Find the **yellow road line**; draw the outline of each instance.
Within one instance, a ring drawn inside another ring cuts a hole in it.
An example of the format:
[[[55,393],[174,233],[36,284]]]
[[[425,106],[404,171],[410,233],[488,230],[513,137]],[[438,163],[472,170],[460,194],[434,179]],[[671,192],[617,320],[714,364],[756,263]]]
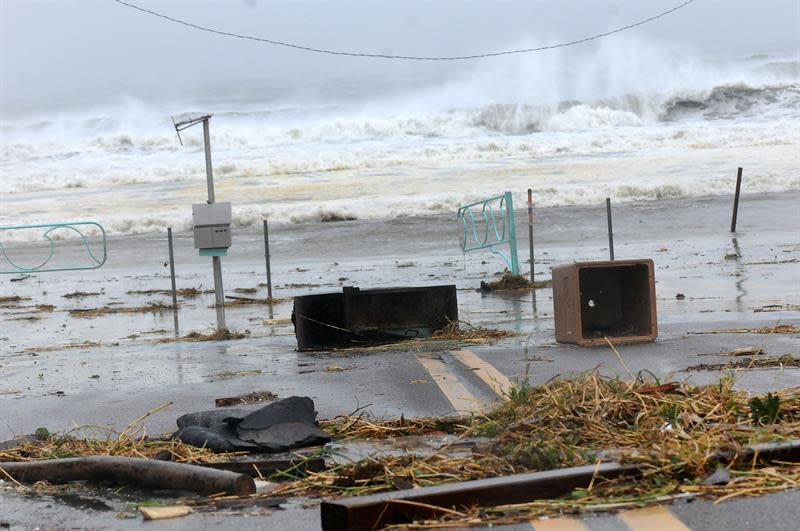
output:
[[[457,412],[478,412],[485,408],[485,404],[470,393],[453,372],[440,360],[429,354],[417,354],[417,359],[431,376],[442,392]]]
[[[622,512],[617,515],[627,526],[631,531],[650,531],[654,530],[665,531],[690,531],[690,529],[666,508],[662,506],[655,506]]]
[[[459,350],[450,352],[462,363],[472,369],[474,373],[494,391],[500,398],[507,397],[513,384],[509,379],[493,366],[469,350]]]
[[[560,517],[558,518],[554,518],[538,520],[531,520],[530,524],[535,531],[587,531],[588,529],[579,519],[568,517]]]

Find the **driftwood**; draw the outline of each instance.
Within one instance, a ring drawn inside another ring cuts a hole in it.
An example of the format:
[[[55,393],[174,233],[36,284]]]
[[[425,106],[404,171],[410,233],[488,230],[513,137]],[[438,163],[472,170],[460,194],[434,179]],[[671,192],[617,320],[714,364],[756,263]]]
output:
[[[44,480],[54,484],[85,480],[101,480],[152,488],[184,490],[206,495],[222,492],[233,495],[251,494],[255,492],[255,484],[253,479],[247,475],[193,465],[137,458],[102,456],[85,457],[23,462],[0,462],[0,477],[8,476],[20,482],[31,483]]]

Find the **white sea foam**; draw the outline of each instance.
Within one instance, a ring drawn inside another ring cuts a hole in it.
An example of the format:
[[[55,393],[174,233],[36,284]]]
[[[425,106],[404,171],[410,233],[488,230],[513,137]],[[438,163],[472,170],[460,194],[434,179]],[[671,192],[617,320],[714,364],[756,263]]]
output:
[[[606,43],[594,54],[564,69],[557,54],[508,59],[434,87],[384,98],[317,102],[216,102],[211,130],[218,200],[232,200],[236,225],[258,224],[265,215],[277,222],[295,223],[331,218],[375,219],[452,212],[462,203],[508,189],[536,188],[538,205],[593,204],[608,196],[623,201],[729,193],[731,169],[748,160],[747,192],[768,192],[799,188],[796,147],[800,139],[800,65],[795,58],[767,57],[701,63],[678,51],[630,39]],[[183,132],[181,147],[168,119],[171,109],[126,98],[119,105],[52,115],[16,117],[0,123],[0,169],[4,190],[0,224],[87,218],[103,222],[111,233],[142,233],[190,227],[189,203],[203,201],[205,181],[202,136],[198,128]]]

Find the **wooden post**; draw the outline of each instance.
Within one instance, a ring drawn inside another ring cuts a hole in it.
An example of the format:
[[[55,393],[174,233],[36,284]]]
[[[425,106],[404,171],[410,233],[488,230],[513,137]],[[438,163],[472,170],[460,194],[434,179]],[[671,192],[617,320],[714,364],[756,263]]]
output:
[[[739,166],[737,174],[737,179],[733,209],[731,225],[730,231],[733,233],[736,231],[737,218],[738,214],[738,208],[740,195],[740,191],[742,178],[742,173],[743,169]]]

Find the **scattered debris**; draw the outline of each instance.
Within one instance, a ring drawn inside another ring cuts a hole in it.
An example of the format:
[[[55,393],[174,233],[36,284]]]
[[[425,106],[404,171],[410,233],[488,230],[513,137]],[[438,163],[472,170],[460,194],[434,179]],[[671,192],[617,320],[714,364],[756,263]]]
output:
[[[192,512],[191,508],[187,506],[179,506],[163,506],[159,507],[155,506],[147,507],[140,507],[139,509],[142,514],[144,520],[158,520],[176,518],[186,516]]]
[[[677,293],[675,297],[678,300],[683,300],[686,298],[685,294],[681,293]]]
[[[66,349],[85,348],[90,348],[103,346],[103,343],[99,341],[92,342],[92,340],[80,343],[73,343],[62,345],[43,347],[33,347],[25,349],[23,352],[28,353],[45,352],[58,351]]]
[[[257,292],[257,288],[234,288],[233,291],[237,293],[255,293]]]
[[[63,295],[63,298],[71,299],[74,298],[81,298],[93,296],[98,296],[102,294],[101,292],[86,292],[77,291]]]
[[[176,338],[161,338],[156,340],[156,342],[161,343],[178,342],[182,341],[191,342],[214,341],[221,340],[236,340],[245,338],[247,334],[229,329],[226,328],[221,330],[216,330],[210,333],[192,332],[184,336]]]
[[[181,417],[176,421],[180,429],[172,436],[186,443],[220,452],[228,452],[240,450],[255,452],[282,452],[295,448],[328,443],[331,437],[317,426],[313,400],[307,397],[293,396],[270,404],[245,415],[236,415],[234,411],[208,411]]]
[[[484,292],[508,290],[528,290],[552,287],[552,280],[550,279],[539,281],[531,281],[521,275],[516,275],[508,271],[504,271],[498,280],[487,282],[481,280],[480,291]]]
[[[226,294],[225,299],[230,299],[233,301],[225,303],[225,307],[246,305],[263,304],[271,305],[272,304],[278,304],[285,301],[285,299],[271,298],[269,297],[262,299],[227,295]],[[211,305],[212,308],[217,305]]]
[[[736,370],[743,370],[782,367],[800,367],[800,358],[796,358],[791,355],[788,354],[780,356],[759,358],[746,357],[725,363],[711,364],[703,364],[687,367],[684,371],[713,371]]]
[[[464,321],[450,322],[444,329],[434,332],[432,338],[440,340],[477,341],[487,341],[515,336],[517,334],[511,331],[505,330],[490,329],[473,325]],[[463,329],[461,325],[464,325]]]
[[[225,371],[218,373],[211,377],[210,381],[216,381],[228,379],[236,377],[245,376],[250,376],[263,374],[262,373],[261,369],[244,369],[246,370],[234,371]]]
[[[783,325],[768,326],[756,328],[719,329],[706,332],[698,332],[694,334],[734,334],[738,333],[745,334],[800,334],[800,327],[794,326],[795,325],[781,324]]]
[[[18,302],[32,300],[28,297],[24,297],[15,295],[13,296],[0,296],[0,304],[10,303],[14,303]]]
[[[440,511],[419,525],[462,527],[479,521],[481,525],[521,522],[540,516],[641,505],[660,500],[703,494],[727,498],[793,488],[800,479],[800,465],[787,458],[764,467],[765,462],[747,451],[748,444],[784,440],[795,436],[800,414],[800,390],[794,389],[778,393],[781,417],[775,423],[765,427],[751,418],[750,395],[734,388],[734,379],[726,377],[711,385],[691,387],[686,384],[621,381],[588,374],[572,380],[556,380],[541,386],[519,388],[512,398],[485,415],[453,419],[431,418],[378,421],[357,417],[340,417],[320,424],[339,440],[354,438],[385,438],[443,432],[465,437],[483,435],[493,438],[487,443],[475,446],[472,455],[461,457],[438,452],[428,455],[373,456],[366,460],[316,473],[278,488],[271,495],[323,495],[352,496],[581,465],[597,466],[601,449],[617,448],[618,458],[648,471],[635,480],[624,477],[609,480],[599,476],[591,487],[576,490],[563,497],[513,505]],[[736,480],[717,484],[703,483],[722,461]]]
[[[99,308],[79,309],[69,310],[69,315],[73,317],[86,318],[94,317],[107,314],[132,313],[162,313],[173,309],[172,304],[165,304],[158,301],[154,301],[144,306],[138,307],[114,307],[107,305]]]
[[[276,399],[277,395],[269,391],[259,391],[233,397],[224,397],[215,399],[215,406],[220,407],[224,407],[236,405],[244,405],[258,403],[266,401],[271,401]]]
[[[176,289],[176,294],[184,298],[195,298],[205,293],[205,294],[214,293],[214,290],[209,290],[203,291],[198,288],[191,287],[189,288]],[[167,289],[153,289],[149,290],[134,290],[126,292],[127,294],[138,295],[153,295],[155,294],[172,296],[172,291]]]
[[[31,277],[31,275],[25,274],[22,275],[18,277],[15,277],[10,279],[11,282],[18,282],[23,281]]]

